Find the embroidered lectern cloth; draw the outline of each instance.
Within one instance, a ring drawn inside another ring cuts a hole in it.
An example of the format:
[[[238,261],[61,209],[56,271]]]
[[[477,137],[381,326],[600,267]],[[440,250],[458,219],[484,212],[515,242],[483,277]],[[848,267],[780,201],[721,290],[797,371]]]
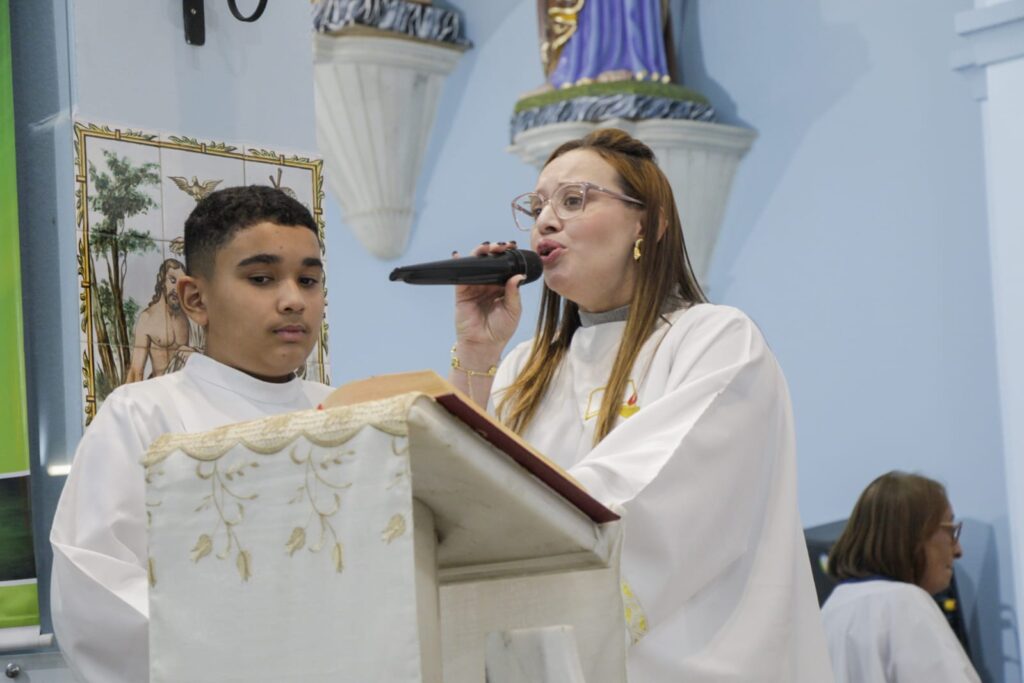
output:
[[[420,655],[417,628],[412,529],[412,496],[404,416],[414,396],[333,411],[305,411],[234,425],[199,435],[172,435],[156,441],[147,458],[147,501],[150,529],[150,666],[152,683],[251,681],[419,681]]]
[[[443,648],[445,683],[483,683],[484,648],[488,632],[563,624],[575,626],[588,683],[620,683],[624,680],[626,632],[618,579],[619,526],[597,524],[428,398],[408,393],[390,399],[325,410],[290,413],[198,434],[168,435],[155,442],[146,458],[149,534],[151,682],[357,681],[361,683],[439,683]],[[422,553],[422,530],[433,524],[429,540],[437,549]],[[440,617],[437,612],[438,581],[448,585],[440,592]]]

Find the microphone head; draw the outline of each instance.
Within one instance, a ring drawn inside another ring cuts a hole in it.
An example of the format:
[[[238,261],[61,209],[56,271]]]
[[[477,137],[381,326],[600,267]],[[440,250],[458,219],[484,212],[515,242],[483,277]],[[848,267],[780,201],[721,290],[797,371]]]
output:
[[[529,250],[517,250],[523,257],[525,278],[523,284],[535,281],[543,274],[543,268],[541,260],[538,254]]]

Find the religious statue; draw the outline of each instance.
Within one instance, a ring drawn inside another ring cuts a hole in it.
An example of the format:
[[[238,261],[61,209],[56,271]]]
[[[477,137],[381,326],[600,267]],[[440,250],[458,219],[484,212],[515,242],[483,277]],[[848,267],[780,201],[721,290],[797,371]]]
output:
[[[548,83],[556,89],[598,82],[634,80],[668,83],[672,80],[666,52],[666,29],[668,25],[668,0],[538,0],[538,23],[541,45],[541,59]]]
[[[510,126],[511,142],[530,129],[568,122],[598,122],[618,120],[668,119],[714,121],[714,109],[704,95],[676,83],[669,18],[669,0],[537,0],[541,60],[545,76],[544,85],[520,97],[516,103]]]

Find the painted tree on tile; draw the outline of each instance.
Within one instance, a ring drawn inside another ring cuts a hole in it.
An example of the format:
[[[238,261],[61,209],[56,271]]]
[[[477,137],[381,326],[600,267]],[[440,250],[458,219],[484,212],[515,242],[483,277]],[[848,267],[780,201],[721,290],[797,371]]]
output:
[[[92,320],[101,368],[97,375],[97,394],[100,400],[123,382],[130,362],[131,342],[130,333],[139,307],[137,302],[123,295],[129,254],[158,250],[151,233],[133,228],[130,220],[160,207],[142,188],[159,185],[158,165],[154,163],[135,165],[126,158],[104,149],[107,171],[100,171],[91,161],[88,165],[89,178],[94,188],[89,200],[90,207],[103,218],[93,225],[89,233],[91,272],[98,276],[95,264],[100,259],[105,266],[105,281],[97,277],[92,284],[98,305],[93,310]]]

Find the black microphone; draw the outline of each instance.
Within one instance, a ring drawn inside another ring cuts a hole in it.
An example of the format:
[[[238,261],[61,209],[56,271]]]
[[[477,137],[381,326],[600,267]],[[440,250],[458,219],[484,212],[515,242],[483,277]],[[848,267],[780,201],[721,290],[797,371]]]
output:
[[[461,284],[465,285],[486,284],[503,284],[511,277],[522,274],[526,276],[523,283],[531,282],[539,278],[542,273],[542,265],[539,256],[533,251],[514,249],[509,249],[502,253],[467,257],[417,264],[396,268],[391,273],[389,277],[391,281],[403,281],[410,284]]]

